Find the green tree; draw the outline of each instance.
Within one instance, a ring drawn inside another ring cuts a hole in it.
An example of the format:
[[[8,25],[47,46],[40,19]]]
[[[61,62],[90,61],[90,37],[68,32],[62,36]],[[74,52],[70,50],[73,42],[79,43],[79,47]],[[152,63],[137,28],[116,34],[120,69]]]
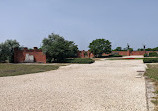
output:
[[[7,54],[8,54],[6,49],[7,49],[6,45],[3,43],[1,43],[0,46],[0,62],[5,62],[6,59],[7,61]]]
[[[115,51],[122,51],[122,47],[116,47],[117,48],[113,50]]]
[[[47,62],[52,62],[53,58],[55,60],[53,61],[59,62],[65,59],[65,58],[72,57],[76,57],[77,55],[78,48],[73,41],[68,41],[66,40],[62,37],[56,34],[52,33],[52,34],[47,37],[49,38],[43,38],[45,39],[41,42],[43,43],[42,45],[42,49],[45,54],[46,54],[47,58]]]
[[[138,48],[137,51],[144,51],[144,49],[142,48]]]
[[[129,48],[129,51],[133,51],[133,48]]]
[[[156,48],[147,48],[146,51],[158,51],[158,47],[154,47]]]
[[[153,51],[153,49],[151,48],[147,48],[146,51]]]
[[[93,40],[89,45],[90,51],[96,56],[94,57],[98,57],[102,56],[103,53],[107,53],[105,54],[111,53],[111,42],[109,40],[101,39],[95,39],[97,40]]]
[[[6,40],[5,42],[0,44],[0,62],[5,62],[5,60],[7,60],[12,63],[14,62],[14,49],[15,47],[19,47],[20,46],[19,42],[18,42],[15,40]]]
[[[154,48],[153,47],[153,51],[158,51],[158,47]]]
[[[123,51],[128,51],[126,50],[133,51],[133,48],[127,48],[127,47],[122,50]]]

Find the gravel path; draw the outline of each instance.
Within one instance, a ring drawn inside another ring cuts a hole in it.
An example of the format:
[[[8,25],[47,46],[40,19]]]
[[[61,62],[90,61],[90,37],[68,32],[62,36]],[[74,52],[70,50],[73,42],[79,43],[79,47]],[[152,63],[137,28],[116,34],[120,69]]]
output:
[[[57,70],[41,73],[10,77],[0,77],[0,111],[147,111],[145,91],[145,82],[144,78],[134,78],[137,74],[136,70],[144,70],[144,65],[142,60],[110,60],[102,61],[97,61],[93,64],[87,65],[75,64],[67,66],[63,66]]]

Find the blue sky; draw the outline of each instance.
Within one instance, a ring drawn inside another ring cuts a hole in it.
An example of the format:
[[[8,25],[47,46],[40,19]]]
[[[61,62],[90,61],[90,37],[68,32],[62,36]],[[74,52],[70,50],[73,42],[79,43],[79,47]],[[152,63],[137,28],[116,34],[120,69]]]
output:
[[[44,37],[47,37],[49,34],[54,33],[58,34],[64,37],[65,39],[74,41],[78,46],[80,50],[87,50],[90,42],[95,39],[100,38],[104,38],[110,40],[114,49],[118,46],[125,47],[128,42],[131,47],[135,49],[142,47],[144,43],[148,47],[158,47],[158,0],[0,0],[0,42],[3,42],[7,39],[15,39],[20,42],[21,45],[28,47],[40,46]]]

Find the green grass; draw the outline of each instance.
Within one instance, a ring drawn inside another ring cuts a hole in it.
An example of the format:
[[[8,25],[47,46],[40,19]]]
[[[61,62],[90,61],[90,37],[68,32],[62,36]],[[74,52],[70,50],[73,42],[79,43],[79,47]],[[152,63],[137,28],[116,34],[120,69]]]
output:
[[[157,106],[158,104],[158,100],[156,98],[155,100],[151,100],[151,102]]]
[[[26,74],[35,73],[48,71],[58,69],[59,67],[59,65],[32,65],[18,64],[0,64],[0,77],[9,76],[13,76]]]
[[[143,61],[145,63],[158,63],[158,58],[144,58]]]
[[[146,70],[145,76],[149,76],[148,77],[157,81],[158,81],[158,64],[147,64],[147,65],[149,69]]]
[[[155,84],[155,92],[154,92],[157,96],[153,98],[155,99],[151,101],[151,102],[155,104],[155,110],[158,111],[158,68],[158,64],[147,64],[148,68],[146,71],[145,76],[148,76],[152,81],[153,79],[153,81]]]
[[[105,60],[142,60],[144,58],[136,58],[132,59],[128,58],[110,58]]]

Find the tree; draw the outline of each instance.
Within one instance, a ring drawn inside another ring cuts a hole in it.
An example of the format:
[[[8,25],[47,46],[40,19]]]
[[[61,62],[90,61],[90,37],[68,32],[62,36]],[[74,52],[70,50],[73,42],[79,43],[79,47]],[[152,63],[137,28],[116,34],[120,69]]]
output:
[[[127,47],[122,50],[125,51],[129,51],[127,50],[132,51],[133,51],[133,48],[130,48],[130,46],[127,42]]]
[[[158,51],[158,47],[154,47],[156,48],[147,48],[146,51]]]
[[[115,51],[122,51],[122,47],[116,47],[117,48],[113,50]]]
[[[133,48],[129,48],[129,51],[133,51]]]
[[[93,40],[89,45],[90,51],[96,56],[94,57],[98,57],[102,56],[103,53],[107,53],[105,54],[111,53],[111,42],[109,40],[101,39],[95,39],[97,40]]]
[[[5,60],[7,60],[8,56],[7,58],[7,54],[8,54],[6,49],[7,49],[6,45],[3,43],[1,43],[0,46],[0,62],[5,62]]]
[[[153,49],[151,48],[147,48],[146,51],[153,51]]]
[[[153,51],[158,51],[158,47],[154,48],[153,47]]]
[[[20,46],[19,42],[18,42],[15,40],[6,40],[5,42],[0,44],[0,62],[5,62],[5,60],[9,60],[9,62],[13,63],[14,61],[14,48],[19,47]]]
[[[43,38],[45,39],[41,42],[43,43],[42,45],[42,49],[44,53],[45,53],[47,58],[47,62],[52,62],[52,59],[54,59],[54,61],[59,62],[65,59],[65,58],[72,57],[76,57],[77,55],[78,48],[73,41],[68,41],[63,38],[63,37],[53,33],[52,34],[47,37],[49,38]]]
[[[137,51],[144,51],[144,49],[142,48],[138,48]]]

